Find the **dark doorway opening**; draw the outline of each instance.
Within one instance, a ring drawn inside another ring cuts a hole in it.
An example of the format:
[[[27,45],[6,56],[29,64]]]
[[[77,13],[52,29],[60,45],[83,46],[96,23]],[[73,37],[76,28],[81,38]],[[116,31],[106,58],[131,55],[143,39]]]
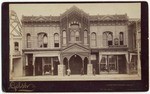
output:
[[[81,69],[83,68],[82,59],[79,55],[74,55],[70,58],[69,62],[70,70],[71,70],[71,74],[81,74]]]
[[[36,58],[35,59],[35,75],[42,75],[42,57],[38,57]]]
[[[84,74],[87,74],[87,69],[88,59],[89,58],[85,57],[84,62]]]

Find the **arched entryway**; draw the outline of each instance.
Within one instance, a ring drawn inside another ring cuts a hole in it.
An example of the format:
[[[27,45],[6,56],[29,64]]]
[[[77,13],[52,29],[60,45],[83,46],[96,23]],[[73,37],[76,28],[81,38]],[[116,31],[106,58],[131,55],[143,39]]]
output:
[[[81,70],[83,67],[82,59],[78,54],[77,56],[76,54],[72,56],[69,61],[69,65],[71,72],[71,74],[81,74]]]

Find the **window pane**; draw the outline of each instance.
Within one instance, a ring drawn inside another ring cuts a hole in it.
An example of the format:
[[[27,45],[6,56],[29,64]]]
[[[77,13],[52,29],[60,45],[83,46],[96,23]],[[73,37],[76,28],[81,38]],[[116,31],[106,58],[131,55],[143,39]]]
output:
[[[66,31],[63,31],[63,44],[66,44]]]
[[[74,32],[72,30],[71,35],[71,41],[74,42],[75,41],[74,37],[75,38]]]
[[[97,34],[93,33],[91,35],[91,42],[92,46],[96,46],[96,35]]]
[[[103,45],[106,46],[107,46],[107,37],[106,33],[103,33]]]
[[[47,34],[45,33],[39,33],[38,36],[38,46],[41,47],[47,47],[48,41]]]

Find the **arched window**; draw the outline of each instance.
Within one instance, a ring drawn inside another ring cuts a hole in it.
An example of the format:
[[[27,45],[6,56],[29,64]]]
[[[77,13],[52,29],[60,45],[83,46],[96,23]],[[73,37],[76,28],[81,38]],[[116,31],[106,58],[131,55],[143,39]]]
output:
[[[113,39],[113,37],[112,32],[109,32],[108,35],[108,45],[112,45]]]
[[[18,42],[14,42],[14,49],[15,51],[19,51],[19,43]]]
[[[74,31],[71,31],[71,35],[70,33],[71,38],[71,42],[74,42],[75,40],[75,35]]]
[[[107,39],[107,33],[104,32],[103,35],[103,44],[104,46],[108,46]]]
[[[47,47],[48,43],[48,41],[47,34],[45,33],[38,33],[38,47],[42,48],[45,47],[43,48]]]
[[[27,38],[27,48],[31,48],[31,36],[28,32],[27,36],[26,40]]]
[[[84,32],[84,44],[87,44],[87,39],[88,35],[86,29]]]
[[[106,46],[113,45],[113,33],[109,31],[107,31],[103,33],[103,45]]]
[[[94,31],[91,35],[91,45],[95,47],[96,45],[96,33]]]
[[[63,44],[66,44],[66,31],[63,31]]]
[[[124,41],[123,43],[124,40],[124,37],[123,32],[120,32],[119,35],[120,41],[120,45],[124,45]]]
[[[56,33],[54,35],[54,47],[59,47],[59,35],[60,34]]]
[[[75,35],[76,41],[79,41],[79,31],[76,31]]]

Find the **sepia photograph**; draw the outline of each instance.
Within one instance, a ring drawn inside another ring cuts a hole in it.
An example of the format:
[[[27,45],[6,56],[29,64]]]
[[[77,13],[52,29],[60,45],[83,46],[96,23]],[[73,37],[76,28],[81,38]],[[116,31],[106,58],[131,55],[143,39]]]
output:
[[[116,81],[120,81],[120,86],[124,86],[132,87],[132,84],[125,84],[121,85],[121,82],[128,81],[132,82],[139,81],[143,81],[142,74],[142,63],[149,63],[147,62],[142,62],[141,57],[142,57],[141,44],[141,10],[141,2],[127,3],[129,2],[119,3],[114,2],[112,3],[81,3],[76,3],[9,3],[9,48],[9,55],[8,59],[9,63],[9,75],[8,77],[10,82],[8,86],[10,90],[16,91],[20,90],[24,91],[29,89],[28,87],[35,89],[37,85],[31,83],[36,83],[36,81],[46,83],[46,82],[53,83],[53,82],[68,83],[73,81],[77,82],[98,81],[103,82]],[[115,87],[116,84],[105,84],[104,87],[109,86]],[[101,91],[109,91],[109,88],[105,89],[98,89]],[[54,85],[55,84],[50,84],[47,86]],[[14,86],[19,85],[19,88]],[[135,90],[133,89],[125,89],[128,90]],[[87,91],[84,88],[83,91]]]
[[[10,4],[10,15],[9,13],[10,26],[10,80],[19,81],[44,81],[59,80],[57,81],[66,80],[141,80],[141,62],[140,58],[141,48],[141,20],[140,16],[141,12],[140,3],[117,3],[109,4],[104,3],[102,4]]]

